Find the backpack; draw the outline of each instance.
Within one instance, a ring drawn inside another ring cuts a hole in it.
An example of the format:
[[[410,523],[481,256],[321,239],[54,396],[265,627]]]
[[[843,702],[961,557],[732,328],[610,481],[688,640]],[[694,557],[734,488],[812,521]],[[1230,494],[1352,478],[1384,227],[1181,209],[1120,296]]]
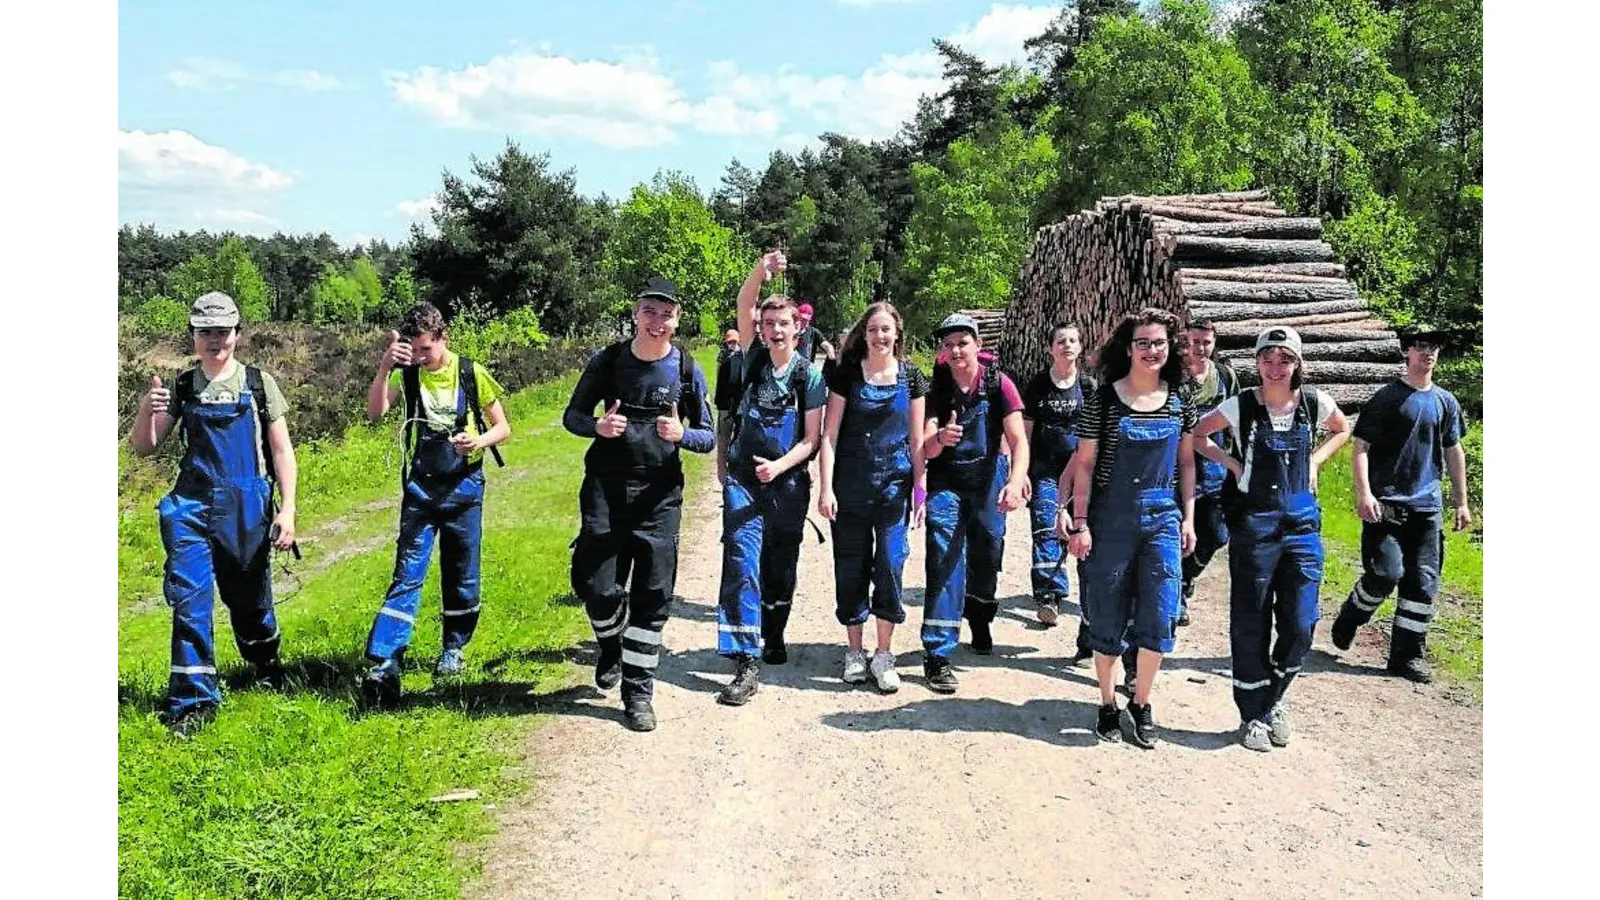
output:
[[[245,388],[252,396],[252,405],[256,411],[262,456],[266,470],[265,476],[269,484],[268,520],[275,519],[279,506],[273,496],[281,493],[276,474],[273,451],[269,437],[270,421],[263,376],[260,369],[252,365],[245,365]],[[198,402],[199,396],[195,384],[197,368],[190,368],[178,376],[173,395],[175,405],[170,414],[175,420],[180,419],[185,408]],[[297,541],[290,547],[297,560],[301,558]]]
[[[680,406],[680,413],[686,413],[685,396],[694,404],[691,409],[699,411],[699,396],[695,388],[694,377],[697,371],[697,364],[691,354],[681,346],[675,343],[671,346],[679,351],[680,357],[680,389],[678,401]],[[600,351],[596,373],[602,384],[608,388],[614,384],[616,366],[625,348],[629,346],[631,340],[625,339],[611,344]],[[608,395],[605,399],[617,399]]]
[[[1254,389],[1244,390],[1237,394],[1239,405],[1239,439],[1237,444],[1229,453],[1242,464],[1251,444],[1253,427],[1263,408]],[[1235,476],[1230,469],[1225,476],[1220,496],[1220,503],[1225,516],[1230,517],[1243,510],[1246,495],[1239,487]],[[1302,384],[1297,408],[1295,414],[1298,422],[1301,418],[1310,425],[1314,438],[1317,426],[1318,398],[1316,388]]]
[[[959,389],[948,365],[940,363],[934,366],[927,402],[929,415],[942,422],[952,414],[955,396]],[[999,437],[1003,431],[1003,416],[993,414],[1002,407],[1001,379],[1002,373],[997,367],[985,366],[986,392],[991,412],[988,418],[988,446],[997,446]]]
[[[419,366],[412,365],[401,368],[406,420],[405,433],[405,446],[414,447],[417,421],[423,417]],[[460,389],[466,396],[467,406],[472,415],[479,434],[485,434],[487,430],[480,405],[473,361],[467,357],[458,355]],[[466,429],[466,413],[457,414],[454,430],[458,433]],[[489,450],[499,467],[505,466],[497,446],[490,446]]]
[[[773,368],[770,355],[765,348],[752,347],[742,365],[729,413],[734,416],[730,445],[737,439],[742,423],[739,408],[748,392],[766,372]],[[807,409],[805,396],[812,362],[797,354],[792,360],[788,378],[788,386],[801,422],[802,434],[804,426],[804,417]],[[751,365],[751,361],[758,361],[757,365]],[[759,351],[760,357],[754,356]]]

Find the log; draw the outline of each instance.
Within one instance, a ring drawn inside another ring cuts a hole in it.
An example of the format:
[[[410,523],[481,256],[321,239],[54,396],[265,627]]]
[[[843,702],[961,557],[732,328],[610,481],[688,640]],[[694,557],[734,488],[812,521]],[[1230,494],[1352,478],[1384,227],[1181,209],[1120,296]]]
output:
[[[1121,201],[1138,202],[1199,203],[1208,202],[1242,202],[1271,201],[1268,189],[1253,189],[1244,191],[1220,192],[1201,194],[1166,195],[1159,196],[1125,195],[1109,198],[1101,202],[1117,202]]]
[[[1315,276],[1242,268],[1183,268],[1178,270],[1179,280],[1218,280],[1256,283],[1273,282],[1288,282],[1318,284],[1345,284],[1349,282],[1344,277]]]
[[[1263,329],[1275,324],[1289,325],[1304,333],[1307,328],[1332,324],[1342,328],[1359,328],[1382,331],[1390,327],[1381,320],[1374,318],[1369,311],[1362,311],[1306,316],[1220,321],[1215,324],[1219,335],[1238,332],[1250,335],[1251,339]]]
[[[1299,239],[1320,239],[1323,231],[1321,220],[1316,218],[1271,218],[1226,222],[1193,222],[1161,217],[1152,219],[1156,228],[1167,233],[1202,235],[1220,237],[1249,237]]]
[[[1357,299],[1355,286],[1347,281],[1328,281],[1322,284],[1286,282],[1248,283],[1206,280],[1188,280],[1182,282],[1184,295],[1192,303],[1203,302],[1284,304]]]
[[[1261,240],[1242,238],[1223,238],[1202,236],[1176,235],[1175,258],[1185,261],[1200,261],[1220,263],[1260,263],[1328,261],[1334,259],[1331,245],[1321,240]]]
[[[1376,384],[1387,383],[1400,375],[1405,369],[1399,361],[1382,363],[1329,361],[1309,359],[1303,362],[1305,380],[1315,384],[1327,383],[1350,384]],[[1232,363],[1242,385],[1252,386],[1259,385],[1260,381],[1253,356]]]
[[[1299,262],[1241,266],[1231,270],[1237,272],[1262,272],[1305,275],[1342,278],[1346,277],[1345,266],[1336,262]]]
[[[1359,384],[1315,384],[1314,386],[1328,393],[1345,413],[1359,412],[1383,384],[1376,383],[1361,383]]]
[[[1255,221],[1258,217],[1247,214],[1191,207],[1177,206],[1154,203],[1143,207],[1143,212],[1149,215],[1184,221],[1203,222],[1234,222]]]
[[[1328,325],[1294,326],[1305,344],[1329,342],[1385,340],[1395,339],[1395,333],[1380,321],[1375,321],[1376,327],[1372,327],[1363,322],[1339,323]],[[1261,331],[1275,324],[1289,324],[1293,323],[1259,321],[1254,323],[1246,322],[1217,323],[1216,330],[1218,348],[1243,347],[1252,347],[1257,336]]]
[[[1309,303],[1261,304],[1189,303],[1189,318],[1205,318],[1217,322],[1269,319],[1272,323],[1294,324],[1292,319],[1299,316],[1312,316],[1343,313],[1357,313],[1368,314],[1366,302],[1356,299]]]
[[[1365,362],[1398,364],[1403,357],[1398,339],[1320,342],[1304,341],[1302,349],[1306,361],[1327,362]],[[1234,362],[1241,360],[1252,360],[1255,355],[1253,338],[1248,344],[1235,349],[1224,349],[1217,352],[1216,357]]]

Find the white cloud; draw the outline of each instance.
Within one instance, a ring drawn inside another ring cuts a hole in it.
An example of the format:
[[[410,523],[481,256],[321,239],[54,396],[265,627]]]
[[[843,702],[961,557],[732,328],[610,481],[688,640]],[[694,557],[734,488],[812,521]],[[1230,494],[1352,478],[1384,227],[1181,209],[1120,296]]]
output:
[[[119,211],[123,220],[152,221],[172,227],[211,226],[242,226],[238,231],[274,225],[277,221],[259,209],[259,204],[267,203],[295,182],[291,176],[263,164],[252,162],[224,148],[212,145],[181,129],[150,133],[138,130],[119,130],[117,142],[118,154]]]
[[[322,91],[338,89],[343,85],[337,78],[312,69],[288,69],[267,73],[256,72],[237,62],[209,57],[194,57],[185,60],[180,67],[168,73],[168,79],[180,87],[205,90],[229,90],[247,83],[264,83],[310,91]]]
[[[1041,6],[996,4],[977,22],[952,34],[948,40],[977,55],[989,66],[1023,62],[1027,56],[1023,46],[1025,41],[1042,33],[1060,11],[1060,6]]]
[[[645,48],[631,47],[622,61],[582,60],[523,51],[451,71],[428,66],[411,73],[393,73],[386,76],[398,99],[446,127],[533,133],[548,137],[586,140],[615,148],[638,148],[670,143],[681,126],[719,135],[775,134],[781,120],[773,109],[755,107],[733,95],[717,93],[697,103],[687,100],[672,77],[660,71],[655,57]]]
[[[402,201],[396,205],[396,210],[402,215],[408,218],[419,218],[430,215],[440,205],[436,194],[416,200],[410,200]]]
[[[881,5],[904,4],[922,2],[922,0],[835,0],[840,4],[849,6],[866,7]]]
[[[340,243],[345,247],[352,249],[357,249],[367,247],[376,237],[365,233],[353,233],[342,239]]]

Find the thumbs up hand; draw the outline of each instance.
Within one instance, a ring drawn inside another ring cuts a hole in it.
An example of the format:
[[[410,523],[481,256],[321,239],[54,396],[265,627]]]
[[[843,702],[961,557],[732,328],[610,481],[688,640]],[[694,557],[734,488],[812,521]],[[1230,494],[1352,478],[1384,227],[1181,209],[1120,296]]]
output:
[[[388,334],[389,341],[383,359],[383,367],[388,370],[398,366],[406,366],[412,364],[412,348],[410,342],[403,340],[397,331],[391,330]]]
[[[601,437],[614,438],[621,436],[626,430],[628,422],[627,418],[619,414],[620,399],[613,402],[604,415],[596,423],[596,431]]]
[[[657,433],[660,438],[670,443],[678,443],[682,439],[684,431],[677,402],[675,401],[672,405],[668,415],[657,417],[656,422]]]
[[[953,447],[959,444],[964,433],[964,427],[953,419],[949,424],[945,424],[937,431],[938,442],[945,447]]]
[[[170,391],[163,387],[159,376],[152,376],[148,395],[151,415],[168,413],[170,405]]]
[[[757,465],[755,472],[757,479],[762,483],[769,483],[781,474],[780,468],[776,463],[761,456],[753,456],[752,459]]]

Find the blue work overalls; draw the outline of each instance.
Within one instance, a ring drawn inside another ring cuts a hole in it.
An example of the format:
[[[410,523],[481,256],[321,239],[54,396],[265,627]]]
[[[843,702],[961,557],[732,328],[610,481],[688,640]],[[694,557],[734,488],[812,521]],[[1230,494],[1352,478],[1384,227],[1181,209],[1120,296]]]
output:
[[[173,612],[171,660],[167,705],[168,717],[177,718],[196,708],[221,703],[216,674],[213,634],[214,587],[229,610],[237,648],[245,660],[260,665],[277,657],[281,637],[273,609],[270,567],[271,486],[263,470],[257,404],[266,402],[246,390],[234,403],[186,403],[179,415],[187,445],[173,490],[158,503],[160,529],[166,553],[164,595]]]
[[[925,605],[921,636],[927,655],[947,658],[958,643],[961,617],[980,623],[992,622],[997,610],[995,593],[1004,550],[1005,514],[998,509],[998,497],[1009,476],[1010,458],[998,452],[999,422],[990,422],[1001,411],[992,409],[986,381],[977,386],[978,398],[957,418],[964,431],[961,441],[928,461],[928,497],[926,503]],[[986,370],[983,379],[1000,378],[998,371]]]
[[[1232,519],[1233,542],[1229,553],[1233,695],[1243,721],[1264,720],[1300,670],[1319,618],[1318,595],[1325,560],[1320,537],[1320,508],[1308,482],[1314,430],[1303,404],[1297,404],[1293,426],[1287,431],[1273,431],[1265,405],[1256,402],[1257,417],[1251,429],[1251,470],[1241,506]],[[1275,619],[1278,637],[1269,651]]]
[[[847,398],[837,437],[833,477],[838,509],[831,527],[835,568],[837,621],[844,626],[863,625],[870,615],[899,625],[907,619],[902,600],[902,572],[910,551],[907,534],[912,490],[912,449],[910,431],[910,395],[907,363],[901,362],[895,385],[873,385],[861,379]]]
[[[1034,423],[1030,452],[1032,552],[1031,587],[1034,599],[1040,602],[1059,602],[1067,597],[1070,587],[1070,580],[1065,561],[1065,542],[1059,537],[1056,527],[1059,508],[1059,479],[1077,448],[1078,436],[1069,425],[1041,418]],[[1082,379],[1075,381],[1068,395],[1068,416],[1072,415],[1083,406]]]
[[[1092,489],[1088,517],[1092,541],[1089,555],[1079,564],[1080,598],[1090,648],[1099,654],[1120,655],[1133,646],[1165,654],[1173,650],[1181,587],[1181,511],[1178,504],[1175,476],[1182,424],[1176,414],[1160,419],[1121,418],[1117,424],[1118,438],[1109,484]]]
[[[485,482],[480,461],[470,462],[449,443],[450,431],[418,423],[415,448],[403,487],[393,578],[370,632],[365,655],[379,663],[405,651],[411,640],[420,603],[420,592],[432,554],[435,535],[440,538],[443,650],[460,649],[469,641],[479,621],[482,518]],[[458,387],[455,432],[465,428],[467,410],[466,392]]]
[[[727,657],[758,655],[763,638],[768,644],[781,644],[796,586],[797,568],[810,496],[810,478],[804,461],[764,485],[756,476],[755,456],[774,461],[791,451],[804,435],[804,423],[791,390],[781,390],[765,404],[760,395],[766,373],[756,372],[737,409],[740,420],[728,456],[729,477],[724,487],[723,555],[718,612],[718,653]],[[790,389],[790,378],[781,377],[774,382]],[[790,367],[804,365],[797,355],[790,360]]]
[[[1228,472],[1225,467],[1201,455],[1195,451],[1194,523],[1196,535],[1194,552],[1182,560],[1183,590],[1180,602],[1180,613],[1186,611],[1193,591],[1193,583],[1204,570],[1216,552],[1230,542],[1229,528],[1219,498]],[[1197,417],[1203,417],[1226,399],[1226,393],[1220,393],[1215,403],[1197,404]],[[1228,445],[1227,429],[1222,429],[1208,437],[1216,445],[1226,449]]]

